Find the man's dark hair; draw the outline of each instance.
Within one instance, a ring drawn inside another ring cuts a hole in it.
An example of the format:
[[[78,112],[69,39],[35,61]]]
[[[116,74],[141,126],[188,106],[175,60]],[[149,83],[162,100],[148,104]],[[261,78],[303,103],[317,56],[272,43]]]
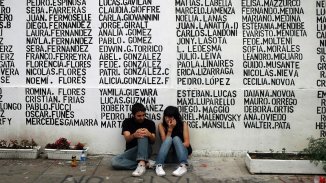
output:
[[[137,112],[141,111],[142,112],[146,112],[146,109],[144,105],[140,103],[135,103],[132,107],[131,111],[134,116]]]

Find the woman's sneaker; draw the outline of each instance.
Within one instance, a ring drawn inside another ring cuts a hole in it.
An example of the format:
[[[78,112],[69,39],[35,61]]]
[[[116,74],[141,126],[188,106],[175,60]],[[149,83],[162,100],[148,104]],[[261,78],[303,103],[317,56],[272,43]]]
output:
[[[136,176],[137,177],[142,175],[146,172],[146,168],[145,165],[138,164],[138,165],[136,169],[132,174],[132,176]]]
[[[157,164],[159,165],[156,165],[156,169],[155,170],[157,175],[160,176],[165,176],[166,174],[164,170],[163,169],[162,165],[161,164]]]
[[[181,165],[174,171],[173,172],[172,174],[175,176],[180,176],[184,175],[187,171],[187,165],[183,164],[179,164]]]
[[[151,160],[148,160],[147,164],[146,162],[146,167],[150,169],[154,169],[155,167],[155,161]]]

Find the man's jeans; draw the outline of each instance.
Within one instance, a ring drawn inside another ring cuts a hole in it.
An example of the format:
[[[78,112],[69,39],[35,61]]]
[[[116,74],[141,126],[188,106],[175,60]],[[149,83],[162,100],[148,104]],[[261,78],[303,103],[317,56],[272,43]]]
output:
[[[158,155],[157,155],[155,164],[157,165],[160,164],[164,164],[169,153],[169,151],[173,143],[177,157],[177,163],[181,163],[188,164],[187,157],[188,159],[188,152],[187,148],[183,145],[183,143],[179,137],[177,136],[173,137],[167,137],[163,142],[161,145]]]
[[[136,169],[138,164],[138,161],[142,160],[147,161],[151,153],[151,146],[147,137],[143,138],[141,138],[137,139],[138,143],[138,145],[130,149],[129,149],[123,153],[112,158],[111,161],[111,166],[115,169],[119,169],[123,170],[124,169],[129,170]]]

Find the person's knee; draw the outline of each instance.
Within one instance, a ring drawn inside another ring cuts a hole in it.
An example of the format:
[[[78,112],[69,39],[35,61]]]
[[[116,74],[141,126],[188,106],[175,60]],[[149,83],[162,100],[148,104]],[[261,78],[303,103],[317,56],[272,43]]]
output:
[[[166,137],[164,141],[168,142],[171,141],[172,141],[172,137],[171,136],[167,136],[169,137]]]
[[[116,156],[112,158],[110,163],[112,168],[117,169],[118,169],[119,165],[118,157]]]
[[[144,137],[142,138],[138,138],[138,142],[148,142],[148,137]]]
[[[144,145],[148,145],[149,143],[149,139],[146,137],[142,137],[144,138],[138,138],[137,143],[138,141],[138,145],[143,144]]]
[[[180,138],[181,137],[176,136],[174,137],[173,138],[173,143],[178,143],[182,142]]]

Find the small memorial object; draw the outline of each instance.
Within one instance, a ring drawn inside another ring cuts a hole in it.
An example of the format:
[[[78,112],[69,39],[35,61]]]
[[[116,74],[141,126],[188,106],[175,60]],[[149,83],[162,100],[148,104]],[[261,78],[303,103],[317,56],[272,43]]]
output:
[[[76,156],[72,156],[71,165],[71,167],[77,167],[77,163]]]

